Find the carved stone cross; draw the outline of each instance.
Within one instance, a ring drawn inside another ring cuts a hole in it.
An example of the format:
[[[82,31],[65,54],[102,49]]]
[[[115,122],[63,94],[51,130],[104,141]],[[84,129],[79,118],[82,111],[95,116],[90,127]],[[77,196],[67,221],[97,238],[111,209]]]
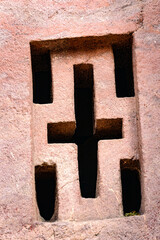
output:
[[[79,176],[81,193],[82,197],[89,198],[95,198],[96,196],[97,165],[97,161],[98,141],[104,139],[117,139],[122,138],[122,119],[119,118],[115,119],[100,119],[95,121],[94,114],[94,81],[93,64],[79,64],[74,66],[74,91],[75,107],[76,129],[75,128],[75,122],[51,123],[48,124],[48,143],[76,143],[78,146],[78,154]],[[98,124],[95,126],[95,122]]]

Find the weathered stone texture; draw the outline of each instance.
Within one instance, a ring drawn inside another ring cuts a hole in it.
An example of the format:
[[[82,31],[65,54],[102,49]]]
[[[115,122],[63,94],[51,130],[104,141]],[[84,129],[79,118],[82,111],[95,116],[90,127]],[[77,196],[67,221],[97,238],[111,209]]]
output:
[[[124,240],[160,240],[160,140],[159,121],[160,97],[160,52],[159,48],[160,42],[160,27],[159,23],[160,5],[160,0],[105,0],[99,1],[39,0],[0,0],[0,57],[1,61],[0,66],[0,107],[1,111],[0,128],[0,239],[5,240],[13,239],[24,240],[36,239],[57,240]],[[100,166],[99,173],[101,177],[99,192],[102,192],[101,201],[97,198],[93,200],[80,198],[78,174],[77,147],[74,143],[53,145],[47,145],[46,127],[48,122],[75,121],[73,95],[73,77],[68,65],[81,61],[87,61],[85,51],[71,55],[66,52],[52,53],[53,89],[59,89],[53,97],[54,105],[41,106],[32,103],[32,79],[30,41],[39,41],[91,36],[107,36],[111,34],[127,34],[133,32],[133,61],[135,88],[135,97],[128,99],[119,99],[111,97],[115,94],[114,77],[114,63],[111,45],[105,49],[96,49],[96,57],[93,58],[94,50],[88,53],[89,60],[95,65],[95,73],[97,81],[95,85],[95,92],[96,115],[97,119],[104,118],[124,118],[124,128],[125,138],[118,140],[101,140],[98,145]],[[36,204],[34,178],[34,166],[45,163],[57,163],[59,195],[59,217],[57,222],[43,222],[39,215]],[[124,217],[122,213],[120,182],[119,160],[125,158],[131,158],[134,156],[139,157],[141,166],[142,207],[140,216]],[[104,75],[110,80],[110,85],[106,85]],[[106,101],[106,95],[110,100]]]

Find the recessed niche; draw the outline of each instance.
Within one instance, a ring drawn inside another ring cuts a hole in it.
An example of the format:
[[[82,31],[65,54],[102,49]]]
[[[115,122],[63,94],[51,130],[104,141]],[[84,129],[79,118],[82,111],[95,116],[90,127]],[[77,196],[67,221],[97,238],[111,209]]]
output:
[[[121,139],[122,137],[122,126],[123,120],[122,118],[118,118],[116,119],[100,119],[96,120],[96,136],[99,140],[102,139]]]
[[[69,143],[74,142],[74,136],[76,127],[76,123],[74,122],[58,122],[56,123],[48,123],[47,127],[48,135],[48,143]]]
[[[141,200],[141,193],[140,174],[140,167],[139,160],[125,159],[121,160],[120,161],[121,177],[122,195],[123,209],[124,215],[132,212],[138,213],[140,212]]]
[[[51,103],[53,102],[52,83],[51,64],[50,57],[50,53],[48,50],[47,52],[34,54],[32,51],[32,47],[31,49],[31,53],[32,69],[33,89],[33,103],[42,104],[46,104]]]
[[[134,87],[133,71],[132,62],[132,37],[131,37],[125,41],[119,43],[113,44],[113,50],[115,66],[115,77],[116,93],[117,97],[133,97],[135,96]]]
[[[97,155],[98,147],[98,141],[105,139],[121,139],[123,136],[123,119],[119,118],[115,119],[95,119],[94,112],[94,66],[90,63],[73,64],[75,115],[76,122],[61,122],[53,123],[49,122],[47,126],[47,131],[48,143],[75,143],[78,147],[78,158],[79,176],[81,195],[84,198],[96,198],[97,173],[98,159]],[[67,52],[68,56],[74,52],[83,53],[87,53],[91,51],[96,54],[96,50],[103,49],[108,50],[108,47],[113,46],[113,49],[115,65],[116,91],[117,97],[130,97],[134,96],[134,86],[132,64],[132,34],[116,35],[111,34],[107,36],[74,38],[42,41],[35,41],[31,42],[32,67],[33,79],[33,99],[34,103],[45,104],[53,102],[52,87],[50,52],[54,55]],[[54,214],[55,210],[52,209],[51,213],[47,218],[44,214],[42,210],[40,210],[40,214],[46,219],[51,219]],[[122,179],[125,178],[125,173],[126,169],[121,168],[121,173]],[[37,196],[37,203],[41,197],[40,190],[36,192],[40,192]],[[36,186],[38,186],[39,178],[37,174]],[[56,189],[56,171],[54,185]],[[124,202],[124,212],[126,212],[125,205],[125,199]],[[39,80],[40,78],[48,80],[43,81]],[[55,190],[54,199],[56,199],[56,192]],[[40,206],[38,202],[39,209],[42,209]],[[77,63],[77,58],[75,62]]]
[[[35,166],[35,179],[36,197],[37,203],[41,217],[43,217],[46,221],[50,221],[53,216],[55,212],[56,194],[57,194],[56,191],[57,180],[56,175],[56,165],[37,165],[39,166]]]

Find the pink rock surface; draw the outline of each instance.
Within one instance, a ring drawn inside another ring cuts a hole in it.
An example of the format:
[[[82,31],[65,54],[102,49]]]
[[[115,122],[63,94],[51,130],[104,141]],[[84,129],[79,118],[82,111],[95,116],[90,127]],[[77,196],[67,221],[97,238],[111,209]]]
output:
[[[5,240],[11,239],[84,240],[108,239],[115,240],[123,239],[136,240],[158,240],[160,236],[160,168],[159,164],[160,152],[159,112],[160,102],[159,98],[160,78],[159,23],[160,2],[156,0],[133,1],[127,0],[118,1],[114,0],[102,1],[60,1],[42,0],[32,1],[2,0],[0,4],[1,27],[0,32],[0,85],[1,107],[0,168],[0,239]],[[101,140],[98,144],[98,166],[97,197],[93,199],[82,198],[80,193],[78,172],[77,147],[75,143],[47,144],[47,123],[70,122],[75,122],[74,100],[73,64],[89,63],[94,65],[95,119],[110,119],[123,118],[123,139]],[[30,42],[39,44],[49,41],[49,48],[54,44],[58,47],[61,39],[66,39],[62,44],[63,49],[56,52],[52,48],[51,55],[51,63],[53,83],[53,104],[34,104],[33,99]],[[115,91],[114,60],[111,45],[113,40],[111,36],[128,34],[133,32],[133,60],[135,97],[127,98],[117,98]],[[44,163],[57,165],[58,211],[57,221],[52,222],[46,222],[41,218],[37,207],[34,174],[34,167]],[[123,217],[120,175],[120,159],[128,158],[140,159],[141,171],[141,189],[142,193],[141,216]],[[104,37],[108,41],[105,47],[89,46],[89,50],[85,51],[85,45],[72,51],[66,50],[70,39],[77,38],[77,44],[82,43],[81,37],[89,37]]]

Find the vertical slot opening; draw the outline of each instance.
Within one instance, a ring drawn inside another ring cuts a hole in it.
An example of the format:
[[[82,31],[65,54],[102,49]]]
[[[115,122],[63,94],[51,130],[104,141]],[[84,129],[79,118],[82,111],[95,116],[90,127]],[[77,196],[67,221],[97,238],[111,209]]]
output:
[[[32,69],[33,89],[33,103],[42,104],[46,104],[51,103],[53,102],[52,85],[51,64],[50,55],[50,52],[48,51],[44,53],[42,53],[38,52],[34,53],[31,48],[31,53]]]
[[[76,132],[78,136],[86,137],[91,136],[93,135],[94,121],[94,105],[93,100],[94,102],[93,83],[93,65],[91,64],[81,64],[77,65],[74,65],[74,82],[75,90],[74,88],[75,105],[76,125],[77,127]]]
[[[131,97],[135,96],[134,87],[133,71],[132,62],[132,38],[131,38],[124,42],[120,42],[119,44],[115,44],[111,47],[113,47],[114,60],[115,64],[115,77],[116,93],[117,97]]]
[[[79,64],[74,66],[74,92],[75,108],[76,126],[75,137],[75,141],[78,146],[78,154],[79,176],[80,186],[81,192],[81,196],[85,198],[96,198],[96,192],[97,170],[97,141],[94,137],[93,132],[94,134],[94,93],[93,64]]]
[[[96,192],[97,172],[97,141],[93,138],[89,138],[91,139],[88,139],[82,143],[78,144],[78,152],[79,172],[79,178],[80,182],[81,196],[84,198],[96,198]]]
[[[134,214],[132,215],[137,214],[140,212],[141,200],[141,193],[140,174],[140,167],[139,160],[125,159],[124,159],[120,161],[121,176],[122,194],[122,198],[124,215],[128,216]]]
[[[42,217],[47,221],[51,220],[51,219],[53,216],[55,211],[56,191],[56,181],[57,183],[56,176],[56,165],[51,166],[47,165],[39,165],[35,167],[35,179],[36,197],[38,206],[41,217]]]

